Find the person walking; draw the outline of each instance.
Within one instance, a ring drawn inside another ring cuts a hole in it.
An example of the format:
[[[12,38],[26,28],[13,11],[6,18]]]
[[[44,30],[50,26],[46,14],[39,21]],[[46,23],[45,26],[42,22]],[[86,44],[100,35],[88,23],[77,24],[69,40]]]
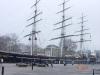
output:
[[[72,60],[72,65],[74,65],[74,60]]]
[[[51,66],[53,69],[53,61],[51,61]]]
[[[1,62],[1,66],[4,61],[2,57],[1,60],[0,59]]]

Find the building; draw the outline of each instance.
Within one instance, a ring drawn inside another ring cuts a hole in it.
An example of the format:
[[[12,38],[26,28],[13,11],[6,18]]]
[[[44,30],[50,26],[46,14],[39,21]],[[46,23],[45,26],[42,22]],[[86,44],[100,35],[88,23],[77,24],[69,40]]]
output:
[[[58,46],[54,45],[48,45],[45,49],[45,55],[48,56],[55,57],[59,57],[60,55],[60,48]]]

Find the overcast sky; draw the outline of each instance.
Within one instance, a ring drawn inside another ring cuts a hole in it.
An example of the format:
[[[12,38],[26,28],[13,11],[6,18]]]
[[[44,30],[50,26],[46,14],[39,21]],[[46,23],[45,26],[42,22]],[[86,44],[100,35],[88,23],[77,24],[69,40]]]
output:
[[[35,0],[0,0],[0,35],[4,35],[10,33],[15,33],[19,36],[19,40],[23,42],[28,42],[28,38],[24,38],[22,37],[31,31],[31,27],[26,28],[25,26],[31,23],[33,21],[25,21],[34,15],[33,13],[34,9],[30,8],[34,3]],[[72,21],[73,25],[66,28],[66,35],[73,34],[75,31],[80,30],[80,25],[76,24],[81,21],[78,19],[81,15],[82,13],[87,16],[85,19],[89,21],[83,25],[85,25],[85,28],[89,28],[89,31],[86,31],[92,34],[92,39],[91,46],[89,46],[92,50],[97,49],[99,49],[100,50],[99,42],[100,38],[100,33],[99,35],[100,29],[100,0],[72,0],[68,3],[66,3],[66,7],[72,6],[72,8],[70,10],[66,11],[66,18],[67,18],[71,16],[74,18],[70,21]],[[39,4],[38,11],[42,11],[43,13],[42,15],[38,17],[38,19],[40,18],[44,19],[42,21],[38,23],[37,28],[37,30],[41,30],[42,32],[38,34],[39,45],[44,47],[49,44],[58,44],[59,40],[52,41],[48,41],[52,38],[56,37],[60,35],[59,31],[53,31],[53,29],[60,26],[61,25],[55,26],[53,24],[59,21],[61,21],[61,13],[60,15],[58,14],[57,16],[56,12],[60,11],[62,8],[61,6],[57,6],[64,0],[41,0]],[[71,39],[75,40],[74,38]]]

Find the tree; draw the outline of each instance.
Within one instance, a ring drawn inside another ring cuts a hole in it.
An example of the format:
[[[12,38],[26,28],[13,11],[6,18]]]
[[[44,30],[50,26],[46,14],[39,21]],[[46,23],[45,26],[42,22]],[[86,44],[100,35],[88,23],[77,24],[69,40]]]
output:
[[[11,39],[7,36],[0,36],[0,50],[7,51],[8,50],[8,46]]]
[[[23,43],[20,43],[19,46],[20,49],[23,54],[29,54],[30,56],[31,52],[31,48],[30,45],[27,45]]]
[[[21,52],[19,43],[17,35],[14,33],[10,34],[7,36],[11,39],[9,43],[9,50],[13,52]]]
[[[11,35],[6,35],[0,36],[0,50],[10,52],[20,52],[19,44],[18,39],[16,34],[9,34]]]

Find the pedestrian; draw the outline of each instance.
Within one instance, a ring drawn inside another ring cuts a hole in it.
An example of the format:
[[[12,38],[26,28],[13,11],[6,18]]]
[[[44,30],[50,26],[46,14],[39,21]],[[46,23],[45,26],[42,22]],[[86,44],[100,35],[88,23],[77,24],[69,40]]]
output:
[[[64,60],[63,63],[65,67],[66,65],[65,61]]]
[[[1,65],[4,61],[3,58],[1,58]]]
[[[51,61],[51,66],[53,69],[53,61]]]
[[[53,64],[51,62],[51,66],[53,69]]]
[[[74,60],[72,60],[72,65],[74,65]]]

